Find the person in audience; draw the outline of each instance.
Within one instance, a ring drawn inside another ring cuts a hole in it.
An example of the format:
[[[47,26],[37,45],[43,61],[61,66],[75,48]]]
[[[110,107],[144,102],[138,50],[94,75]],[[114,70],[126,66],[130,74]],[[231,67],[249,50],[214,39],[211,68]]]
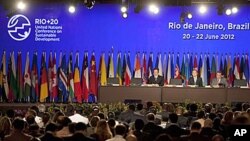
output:
[[[136,105],[136,109],[135,114],[142,115],[143,117],[146,113],[146,111],[143,107],[143,104],[139,103]]]
[[[58,122],[57,122],[61,128],[60,130],[56,132],[56,136],[61,138],[70,136],[72,135],[69,130],[69,124],[73,122],[67,117],[65,116],[61,116],[58,118]]]
[[[96,115],[100,117],[100,119],[106,120],[107,119],[104,113],[100,112]]]
[[[181,137],[180,141],[209,141],[209,140],[208,138],[201,135],[200,136],[201,124],[198,122],[193,122],[191,125],[190,133],[189,135],[185,135],[181,136]]]
[[[211,83],[211,87],[228,87],[228,85],[227,80],[223,77],[222,76],[222,72],[221,71],[217,71],[216,76],[216,78],[212,79]]]
[[[172,141],[172,138],[167,134],[160,134],[159,137],[158,135],[154,141]]]
[[[203,126],[204,128],[205,116],[205,112],[202,110],[198,112],[197,115],[197,120],[196,121],[200,123],[202,128]]]
[[[88,118],[81,115],[83,110],[84,109],[80,106],[76,106],[75,109],[73,106],[73,111],[69,114],[71,114],[69,117],[69,118],[72,122],[79,123],[77,122],[82,122],[86,124],[90,123],[89,122]]]
[[[28,141],[32,139],[32,136],[29,135],[24,133],[23,131],[25,126],[25,121],[23,119],[19,118],[15,118],[12,124],[13,126],[13,130],[10,135],[5,136],[4,141],[16,141],[14,140],[23,141]]]
[[[87,127],[85,123],[81,122],[77,122],[79,123],[76,123],[74,129],[75,127],[75,132],[72,136],[68,137],[66,137],[65,136],[64,141],[94,141],[94,139],[90,137],[87,137],[86,134],[87,134],[86,131]]]
[[[126,141],[138,141],[136,136],[132,134],[128,134],[126,137]]]
[[[179,105],[176,109],[176,113],[178,117],[178,121],[177,122],[179,126],[179,127],[184,128],[188,127],[188,118],[184,116],[183,117],[184,112],[184,108],[180,106]]]
[[[39,126],[36,124],[31,124],[30,126],[29,124],[28,134],[32,136],[33,137],[40,137],[42,134],[40,132]]]
[[[158,68],[154,68],[153,73],[153,74],[150,78],[149,77],[148,84],[156,84],[160,86],[163,86],[164,84],[164,80],[163,76],[159,75],[159,69]]]
[[[112,138],[105,141],[126,141],[124,138],[124,137],[126,133],[126,127],[124,125],[120,124],[116,126],[115,129],[115,136]]]
[[[101,119],[97,116],[93,116],[90,120],[89,126],[91,127],[87,127],[87,135],[90,136],[92,134],[94,134],[96,126],[97,126],[97,124],[100,120]]]
[[[162,127],[159,126],[155,124],[155,115],[152,113],[150,113],[146,115],[146,118],[148,123],[146,124],[145,125],[143,129],[143,136],[144,136],[143,140],[151,140],[151,141],[155,139],[158,135],[162,133],[163,131]]]
[[[141,119],[136,119],[134,125],[134,129],[133,133],[136,137],[138,141],[143,141],[142,138],[142,134],[143,136],[142,130],[144,126],[144,121]]]
[[[214,135],[218,133],[216,132],[212,129],[213,125],[213,121],[210,119],[205,119],[204,123],[204,127],[202,127],[200,134],[204,136],[209,138],[211,140]]]
[[[165,128],[167,128],[172,125],[177,125],[179,128],[179,125],[177,123],[178,119],[178,115],[175,113],[171,113],[170,112],[169,117],[168,123],[167,123]]]
[[[135,105],[131,104],[130,104],[127,111],[122,112],[119,117],[119,120],[122,121],[129,123],[134,121],[134,115],[135,109]]]
[[[42,127],[40,128],[45,128],[47,124],[51,121],[51,117],[50,113],[46,112],[44,112],[44,114],[42,116]]]
[[[6,116],[2,116],[0,119],[0,140],[4,140],[4,137],[10,134],[11,130],[11,125],[12,127],[11,122],[11,120]]]
[[[104,141],[108,139],[112,138],[112,134],[109,127],[107,122],[105,121],[107,120],[103,120],[103,119],[99,121],[96,128],[95,133],[90,136],[96,139],[96,141]]]
[[[35,117],[35,121],[39,127],[42,127],[42,123],[41,125],[42,121],[42,118],[40,116],[42,115],[40,111],[39,112],[39,107],[35,105],[33,106],[31,106],[30,109],[35,111],[34,115]]]
[[[6,112],[6,116],[10,119],[11,123],[14,119],[15,117],[15,111],[13,109],[8,109]]]
[[[221,125],[221,119],[219,117],[215,117],[217,118],[214,118],[213,123],[213,127],[212,128],[215,132],[219,134],[223,134],[223,130],[224,131]]]
[[[109,120],[107,121],[111,132],[112,132],[112,136],[116,135],[115,134],[115,130],[116,122],[112,117],[111,119],[107,119]]]
[[[65,115],[63,112],[59,111],[55,113],[52,119],[52,123],[53,122],[57,123],[60,117],[66,116]]]
[[[202,78],[198,76],[198,72],[197,69],[193,69],[192,71],[192,75],[189,79],[188,81],[188,85],[195,85],[199,87],[203,87],[203,83]]]
[[[43,141],[63,141],[63,139],[58,137],[56,137],[56,132],[58,129],[58,127],[55,123],[51,122],[47,124],[45,128],[45,134],[40,137],[40,140]]]
[[[165,122],[167,122],[169,117],[169,114],[174,112],[175,111],[174,106],[172,103],[164,103],[162,106],[162,112],[159,114],[162,116],[162,120]]]
[[[212,141],[224,141],[224,137],[222,135],[216,134],[218,135],[214,135],[211,140]]]

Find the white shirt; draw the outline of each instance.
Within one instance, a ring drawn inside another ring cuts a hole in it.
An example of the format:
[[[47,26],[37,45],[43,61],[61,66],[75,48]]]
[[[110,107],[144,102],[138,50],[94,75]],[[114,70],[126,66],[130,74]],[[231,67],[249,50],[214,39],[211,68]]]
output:
[[[89,122],[88,118],[85,117],[77,113],[71,116],[69,116],[69,118],[72,122],[79,123],[77,122],[82,122],[86,124],[90,123]]]
[[[127,141],[122,137],[124,136],[118,135],[116,135],[112,138],[105,141]]]
[[[194,82],[196,85],[197,77],[193,77],[194,78]]]

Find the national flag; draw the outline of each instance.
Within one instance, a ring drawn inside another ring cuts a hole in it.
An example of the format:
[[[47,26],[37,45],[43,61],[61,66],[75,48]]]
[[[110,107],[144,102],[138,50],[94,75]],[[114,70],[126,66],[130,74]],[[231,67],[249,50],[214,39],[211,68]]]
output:
[[[141,54],[137,53],[136,53],[135,57],[134,68],[134,78],[142,78],[141,71],[140,57],[139,55]]]
[[[171,55],[169,52],[168,56],[168,60],[167,71],[167,84],[170,84],[171,74]]]
[[[207,74],[207,56],[205,55],[203,60],[201,69],[200,76],[201,77],[203,82],[203,86],[207,86],[208,84],[208,82],[207,77],[208,79]]]
[[[195,55],[194,60],[193,66],[193,70],[197,70],[199,74],[198,68],[197,55]]]
[[[187,56],[185,59],[185,75],[186,81],[186,85],[188,85],[188,80],[190,76],[190,61],[189,63],[190,59],[190,55],[188,53]],[[192,66],[192,68],[193,68],[193,67]]]
[[[167,55],[168,54],[164,53],[163,64],[163,71],[164,83],[167,84]]]
[[[235,79],[240,79],[240,64],[239,55],[237,56],[235,56],[234,61],[234,73]]]
[[[193,59],[193,54],[190,54],[189,63],[189,78],[188,76],[187,81],[192,74],[192,71],[194,67],[193,64],[194,60]]]
[[[6,69],[6,53],[4,50],[2,58],[2,64],[1,68],[2,74],[2,86],[3,84],[2,96],[3,100],[7,100],[9,93],[9,88],[7,76]]]
[[[124,54],[123,58],[122,71],[122,82],[124,86],[125,84],[125,80],[126,66],[126,54]]]
[[[182,78],[185,78],[185,54],[184,52],[183,56],[181,68],[181,74]]]
[[[121,53],[119,52],[117,56],[117,63],[116,76],[119,80],[119,85],[122,85],[122,66],[121,62],[122,64],[121,59]]]
[[[172,53],[171,58],[171,78],[174,78],[175,74],[175,70],[174,61],[174,53]]]
[[[24,76],[24,93],[25,101],[28,101],[29,103],[29,99],[31,92],[31,83],[30,68],[30,63],[29,56],[29,52],[27,52],[26,59],[25,69]]]
[[[246,53],[245,58],[244,72],[243,75],[246,80],[248,84],[248,87],[250,82],[249,79],[249,63],[248,56]]]
[[[71,51],[68,64],[68,84],[67,82],[68,86],[68,91],[69,95],[68,100],[70,102],[74,102],[75,98],[74,100],[75,96],[74,85],[74,81],[73,66],[73,54]]]
[[[125,80],[125,85],[128,86],[130,85],[132,76],[130,66],[130,54],[128,53],[126,64]]]
[[[210,85],[210,77],[211,73],[210,66],[210,56],[208,53],[206,59],[207,63],[206,61],[207,69],[207,85]]]
[[[89,88],[89,92],[93,94],[95,97],[95,101],[97,100],[97,96],[98,92],[97,94],[98,86],[97,78],[96,69],[96,64],[95,53],[93,52],[91,57],[90,64],[91,65],[90,68],[90,81],[89,85],[90,84]]]
[[[8,99],[11,101],[15,100],[19,97],[17,97],[18,91],[17,80],[16,73],[15,60],[14,55],[14,51],[11,55],[10,66],[10,70],[9,68],[10,72],[10,83],[9,87],[10,85],[9,89],[10,87],[9,91],[9,95]]]
[[[18,88],[17,93],[17,97],[18,101],[21,101],[23,97],[23,83],[24,85],[23,81],[22,66],[22,59],[21,52],[18,52],[17,61],[17,86]]]
[[[39,79],[41,79],[40,83],[41,81],[40,92],[40,102],[46,102],[46,98],[49,96],[48,91],[48,80],[47,76],[46,61],[46,55],[44,51],[42,55],[41,72],[41,78]]]
[[[89,90],[89,74],[88,59],[88,52],[85,52],[84,55],[84,57],[82,69],[82,89],[81,96],[83,92],[83,98],[85,102],[88,102]],[[80,98],[81,97],[77,96],[77,101],[80,102]],[[78,92],[80,96],[80,88],[78,88],[79,90],[79,92]]]
[[[50,80],[51,82],[51,86],[50,97],[52,102],[53,102],[57,101],[58,97],[58,88],[57,75],[56,60],[56,53],[54,53],[54,57],[52,57],[52,62],[51,62],[52,64]]]
[[[61,53],[60,57],[61,56],[62,56],[61,63],[60,62],[59,66],[60,64],[58,74],[59,75],[58,82],[58,91],[59,93],[62,97],[62,101],[64,102],[68,102],[69,93],[68,92],[68,87],[67,82],[68,84],[67,75],[67,70],[66,59],[66,55]]]
[[[150,53],[148,63],[147,75],[149,79],[153,74],[153,53]]]
[[[224,58],[223,71],[224,77],[227,78],[228,77],[227,70],[227,59],[225,55]]]
[[[178,54],[176,59],[175,70],[175,74],[174,78],[177,79],[181,79],[180,73],[179,60],[179,54]]]
[[[216,79],[216,72],[217,70],[216,65],[215,54],[212,58],[211,71],[210,80],[210,84],[211,82],[215,77]]]
[[[159,52],[156,60],[156,64],[155,68],[158,68],[159,70],[159,75],[162,76],[163,76],[163,68],[162,64],[161,55]]]
[[[198,71],[198,75],[201,76],[201,70],[203,63],[202,58],[202,54],[200,54],[199,60]]]
[[[86,98],[86,100],[85,98],[86,97],[83,97],[83,95],[81,84],[80,77],[79,62],[79,54],[78,51],[75,55],[75,59],[74,72],[74,76],[73,80],[74,84],[74,97],[75,97],[77,102],[80,103],[82,103],[82,98],[84,98],[84,100],[85,100],[87,101],[88,97],[88,92]],[[86,83],[85,76],[82,76],[82,84]],[[85,68],[82,72],[84,73]],[[84,63],[83,65],[85,65]]]
[[[240,79],[243,79],[244,69],[245,63],[245,59],[244,55],[242,55],[240,63],[240,73],[239,71],[240,75]]]
[[[146,55],[147,54],[143,53],[142,62],[142,74],[143,84],[147,84],[147,78],[148,80],[147,73],[147,68],[146,59]]]
[[[132,71],[130,57],[130,52],[127,53],[127,58],[126,63],[128,66],[130,73],[131,71],[131,77],[132,75]]]
[[[106,70],[105,55],[103,52],[102,57],[100,64],[101,62],[101,69],[100,78],[101,76],[100,81],[102,86],[106,85],[107,83],[107,76],[106,78],[107,75]]]
[[[113,56],[113,52],[111,53],[109,53],[108,66],[107,70],[108,70],[107,76],[108,74],[107,78],[114,78],[114,67]]]
[[[223,56],[221,56],[220,63],[218,69],[219,67],[218,71],[221,71],[223,76],[225,75],[223,71]]]
[[[37,53],[36,51],[33,55],[32,63],[31,76],[31,82],[32,86],[31,91],[31,96],[30,100],[33,102],[37,102],[39,97],[39,93],[38,78],[38,72],[37,57]]]
[[[215,60],[216,72],[218,71],[222,71],[220,69],[219,62],[219,58],[217,53],[215,56]]]
[[[232,85],[234,77],[233,74],[233,69],[231,63],[231,57],[229,54],[227,61],[227,77],[228,83],[231,87]]]

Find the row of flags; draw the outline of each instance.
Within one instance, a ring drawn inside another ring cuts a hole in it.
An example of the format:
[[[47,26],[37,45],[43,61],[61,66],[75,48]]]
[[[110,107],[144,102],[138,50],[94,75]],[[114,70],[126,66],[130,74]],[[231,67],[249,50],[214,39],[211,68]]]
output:
[[[106,66],[105,52],[100,55],[98,73],[97,71],[96,64],[97,64],[94,51],[91,55],[89,62],[88,57],[88,52],[84,52],[81,73],[79,66],[80,61],[79,58],[79,52],[75,53],[75,62],[73,65],[73,53],[70,53],[68,60],[65,53],[60,53],[59,58],[59,64],[56,63],[56,53],[50,52],[48,62],[46,62],[46,52],[42,52],[40,71],[38,71],[38,61],[37,52],[33,53],[32,63],[30,65],[30,55],[27,51],[24,72],[22,72],[22,52],[17,52],[17,64],[15,64],[15,56],[14,52],[10,53],[10,57],[8,61],[6,59],[6,52],[4,51],[2,56],[2,60],[0,74],[0,101],[19,102],[23,101],[28,102],[76,102],[80,103],[85,102],[96,102],[99,84],[102,86],[107,84],[107,78],[118,78],[120,86],[121,85],[129,86],[132,78],[141,78],[143,83],[146,84],[149,77],[153,75],[153,68],[159,68],[159,75],[164,76],[165,84],[169,84],[171,78],[183,79],[185,84],[188,84],[188,79],[191,75],[193,69],[196,69],[203,81],[204,86],[209,85],[211,80],[216,77],[216,72],[221,71],[223,76],[228,79],[228,83],[232,86],[234,79],[245,79],[249,84],[249,63],[247,54],[229,55],[220,56],[216,54],[211,55],[207,54],[201,54],[198,56],[197,54],[187,53],[182,54],[182,60],[180,65],[180,54],[175,55],[174,53],[158,53],[156,59],[155,63],[153,63],[153,53],[148,54],[139,52],[135,53],[134,63],[134,67],[131,66],[130,53],[117,53],[117,59],[114,63],[114,52],[109,52]],[[116,63],[116,70],[114,65]]]

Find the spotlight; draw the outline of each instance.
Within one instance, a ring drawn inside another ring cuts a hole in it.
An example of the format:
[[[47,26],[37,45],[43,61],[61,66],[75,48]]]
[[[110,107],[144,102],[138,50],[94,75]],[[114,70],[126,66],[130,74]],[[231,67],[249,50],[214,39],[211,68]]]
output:
[[[75,9],[76,11],[75,6],[71,5],[70,7],[69,5],[68,11],[71,13],[75,13]]]
[[[226,11],[226,15],[231,15],[232,13],[231,9],[227,9]]]
[[[159,7],[154,4],[150,4],[149,7],[149,11],[155,14],[158,14],[159,12]]]
[[[203,5],[201,5],[199,9],[199,11],[202,15],[203,14],[207,12],[207,7]]]
[[[192,19],[192,13],[188,12],[187,15],[188,19]]]
[[[123,6],[121,8],[121,12],[123,13],[127,12],[127,7]]]
[[[126,13],[122,13],[123,18],[127,18],[128,16],[128,14]]]
[[[238,8],[237,7],[233,7],[232,10],[233,15],[234,14],[238,12]]]
[[[26,4],[22,1],[21,1],[17,3],[17,8],[21,10],[24,10],[26,8]]]
[[[95,3],[95,0],[84,0],[84,4],[88,9],[92,9]]]

